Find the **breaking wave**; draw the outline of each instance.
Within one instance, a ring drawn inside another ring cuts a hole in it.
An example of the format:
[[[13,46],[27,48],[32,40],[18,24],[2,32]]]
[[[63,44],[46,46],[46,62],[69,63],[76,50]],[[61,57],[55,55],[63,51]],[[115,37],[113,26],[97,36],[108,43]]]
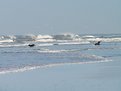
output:
[[[73,64],[81,64],[107,62],[112,61],[108,58],[116,57],[121,55],[120,51],[121,47],[121,34],[109,35],[86,35],[70,34],[50,35],[40,35],[42,34],[35,35],[32,34],[28,35],[12,35],[0,36],[0,55],[1,59],[0,64],[0,74],[3,74],[15,72],[21,72],[25,71],[30,70],[41,68],[51,67],[55,66]],[[93,44],[98,41],[101,41],[102,44],[100,46],[90,45]],[[30,44],[35,44],[35,46],[30,48],[28,45]]]
[[[49,42],[47,43],[52,42],[71,42],[75,43],[73,42],[78,42],[82,43],[82,42],[84,43],[96,41],[111,42],[121,42],[121,35],[119,34],[115,35],[117,34],[111,36],[107,35],[82,35],[72,34],[68,34],[52,35],[39,35],[41,34],[37,35],[30,34],[28,35],[12,35],[0,36],[0,42],[1,46],[2,44],[13,43],[11,44],[18,43],[22,43],[37,42],[47,42],[45,43]]]

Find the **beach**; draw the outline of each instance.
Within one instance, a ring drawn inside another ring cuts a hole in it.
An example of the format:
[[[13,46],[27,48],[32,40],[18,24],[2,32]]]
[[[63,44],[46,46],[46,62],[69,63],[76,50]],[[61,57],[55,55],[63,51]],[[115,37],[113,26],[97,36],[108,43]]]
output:
[[[45,68],[41,68],[33,70],[29,70],[29,71],[13,73],[1,74],[0,77],[0,91],[121,91],[121,61],[111,61],[109,62],[96,63],[80,64],[66,64],[58,66],[49,67]]]
[[[121,0],[0,0],[0,91],[121,91]]]
[[[103,35],[86,36],[82,35],[48,35],[50,36],[45,35],[41,36],[41,35],[36,36],[36,38],[32,36],[23,35],[17,36],[1,36],[2,38],[0,42],[0,91],[121,91],[121,39],[121,35],[119,34],[113,34],[105,35],[101,34]],[[101,40],[101,43],[99,45],[95,45],[99,40]],[[35,45],[36,46],[31,47],[27,44],[31,44],[31,43]],[[11,42],[12,41],[14,37],[15,40]],[[7,39],[8,42],[6,42],[6,37]],[[33,42],[33,38],[35,38],[34,40]]]

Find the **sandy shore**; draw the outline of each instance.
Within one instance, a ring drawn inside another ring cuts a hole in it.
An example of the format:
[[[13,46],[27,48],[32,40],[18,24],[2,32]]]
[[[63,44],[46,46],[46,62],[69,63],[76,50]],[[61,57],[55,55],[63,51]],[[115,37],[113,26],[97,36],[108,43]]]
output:
[[[113,61],[111,62],[98,63],[90,64],[68,64],[57,66],[52,67],[48,68],[42,68],[29,71],[15,73],[1,74],[0,77],[0,91],[121,91],[121,61]]]

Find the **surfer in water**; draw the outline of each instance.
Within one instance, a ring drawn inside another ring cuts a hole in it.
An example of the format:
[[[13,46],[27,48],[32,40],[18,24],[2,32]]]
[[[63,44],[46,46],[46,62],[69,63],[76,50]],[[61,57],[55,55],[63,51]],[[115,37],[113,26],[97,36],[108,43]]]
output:
[[[94,44],[95,45],[100,45],[101,41],[99,41]]]
[[[30,44],[27,46],[32,47],[36,46],[34,45],[36,44]]]

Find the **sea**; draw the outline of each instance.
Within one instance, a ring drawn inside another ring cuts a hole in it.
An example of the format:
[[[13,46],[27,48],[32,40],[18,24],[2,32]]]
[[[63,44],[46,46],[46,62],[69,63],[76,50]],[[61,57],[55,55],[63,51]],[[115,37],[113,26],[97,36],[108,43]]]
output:
[[[121,59],[121,34],[77,34],[65,33],[67,34],[49,35],[42,35],[40,34],[36,35],[32,34],[24,35],[0,35],[0,74],[4,74],[16,72],[20,72],[37,69],[40,68],[50,67],[67,64],[89,64],[107,62],[119,60]],[[99,45],[95,45],[95,44],[100,41],[100,43]],[[28,45],[33,45],[35,46],[30,46]]]

